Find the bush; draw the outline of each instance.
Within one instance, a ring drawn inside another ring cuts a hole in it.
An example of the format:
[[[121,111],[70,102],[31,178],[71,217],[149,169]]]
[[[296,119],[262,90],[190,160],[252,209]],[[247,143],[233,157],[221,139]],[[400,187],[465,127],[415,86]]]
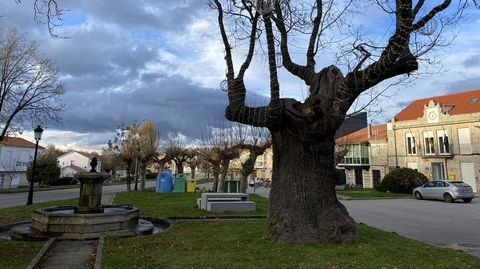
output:
[[[385,192],[388,191],[394,193],[412,193],[413,189],[421,185],[422,185],[428,181],[427,177],[421,173],[415,170],[407,168],[397,168],[385,176],[382,181],[381,184],[376,187],[377,190]]]
[[[59,179],[52,182],[51,183],[50,185],[54,186],[63,185],[74,185],[78,183],[78,180],[72,177],[61,177],[63,178],[59,178]]]
[[[158,174],[159,173],[152,172],[148,170],[147,169],[146,175],[146,179],[156,179],[156,178]]]

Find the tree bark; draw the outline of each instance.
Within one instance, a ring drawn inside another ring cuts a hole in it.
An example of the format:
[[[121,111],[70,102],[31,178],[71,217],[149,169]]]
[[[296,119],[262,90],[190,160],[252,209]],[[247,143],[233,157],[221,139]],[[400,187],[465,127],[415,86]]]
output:
[[[193,165],[193,167],[191,164],[190,168],[191,172],[191,179],[195,179],[195,174],[196,166]]]
[[[356,241],[356,224],[349,215],[346,209],[337,199],[335,191],[334,162],[334,133],[322,138],[308,138],[295,127],[286,127],[272,131],[273,155],[273,164],[272,187],[270,194],[270,198],[267,234],[273,241],[284,242],[304,242],[335,243],[351,243]]]
[[[240,180],[240,185],[239,189],[240,193],[247,193],[248,177],[253,171],[254,169],[255,162],[258,156],[254,151],[255,150],[251,150],[249,154],[249,158],[242,164],[242,168]]]
[[[230,161],[231,160],[222,160],[220,176],[220,178],[218,182],[219,187],[216,189],[220,192],[226,192],[225,185],[226,178]]]
[[[218,172],[213,172],[213,179],[212,188],[212,192],[217,192],[218,188],[219,174]]]

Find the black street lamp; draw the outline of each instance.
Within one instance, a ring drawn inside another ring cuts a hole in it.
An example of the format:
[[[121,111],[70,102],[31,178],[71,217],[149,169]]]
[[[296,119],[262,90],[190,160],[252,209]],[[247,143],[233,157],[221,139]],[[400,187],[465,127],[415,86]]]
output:
[[[29,191],[28,196],[27,205],[29,205],[33,204],[33,193],[35,174],[35,170],[37,155],[39,141],[41,140],[41,135],[42,137],[43,130],[39,124],[34,130],[34,137],[36,141],[35,151],[34,156],[32,171],[32,175],[30,181]]]

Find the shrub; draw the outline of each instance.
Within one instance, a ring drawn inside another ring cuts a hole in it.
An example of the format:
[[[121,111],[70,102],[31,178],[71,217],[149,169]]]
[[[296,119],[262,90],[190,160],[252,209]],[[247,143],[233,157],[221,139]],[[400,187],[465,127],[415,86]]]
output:
[[[382,181],[381,184],[376,187],[377,190],[385,192],[388,191],[394,193],[412,193],[413,189],[427,182],[428,180],[426,176],[419,172],[415,170],[407,168],[397,168],[385,176]]]
[[[63,177],[51,182],[50,186],[51,185],[53,186],[64,185],[74,185],[78,183],[78,180],[72,177]]]

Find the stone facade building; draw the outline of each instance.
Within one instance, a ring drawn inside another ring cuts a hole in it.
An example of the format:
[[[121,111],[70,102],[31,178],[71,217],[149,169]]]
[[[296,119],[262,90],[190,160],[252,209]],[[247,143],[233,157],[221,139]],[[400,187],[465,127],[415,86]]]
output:
[[[391,170],[397,167],[407,167],[418,171],[424,174],[430,179],[437,179],[460,180],[472,186],[475,192],[479,191],[480,183],[480,89],[463,92],[414,100],[385,125],[375,126],[361,130],[337,139],[337,146],[347,146],[350,150],[337,166],[344,170],[347,184],[372,187]],[[379,135],[374,136],[375,129]]]
[[[421,99],[416,100],[399,113],[387,124],[388,134],[388,162],[390,169],[399,166],[415,169],[424,174],[430,179],[438,179],[461,180],[473,187],[474,191],[478,193],[480,169],[480,90],[473,90],[464,92]]]
[[[362,186],[366,188],[371,188],[380,183],[387,170],[387,125],[379,125],[373,126],[369,126],[337,139],[337,152],[342,152],[344,149],[346,152],[337,165],[341,172],[345,178],[345,183],[349,185]]]

